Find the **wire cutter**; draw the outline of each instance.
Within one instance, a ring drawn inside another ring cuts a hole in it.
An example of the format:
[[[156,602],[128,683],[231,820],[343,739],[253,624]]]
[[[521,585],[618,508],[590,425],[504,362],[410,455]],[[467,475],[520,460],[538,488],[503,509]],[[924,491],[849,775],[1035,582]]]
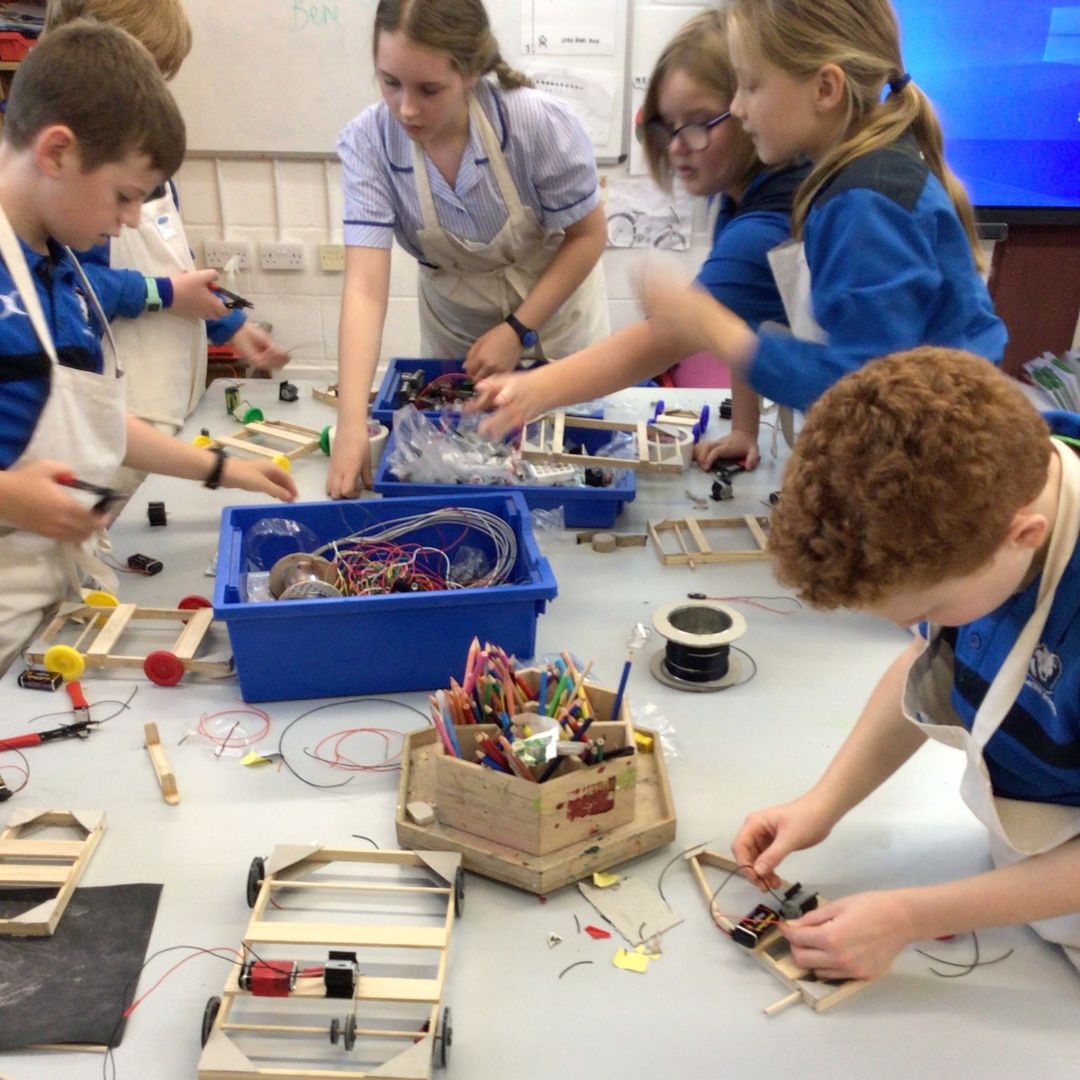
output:
[[[49,730],[27,734],[9,739],[0,739],[0,751],[22,749],[44,743],[70,738],[87,739],[92,728],[100,722],[90,719],[88,704],[83,694],[79,682],[66,683],[66,689],[72,701],[75,721]]]

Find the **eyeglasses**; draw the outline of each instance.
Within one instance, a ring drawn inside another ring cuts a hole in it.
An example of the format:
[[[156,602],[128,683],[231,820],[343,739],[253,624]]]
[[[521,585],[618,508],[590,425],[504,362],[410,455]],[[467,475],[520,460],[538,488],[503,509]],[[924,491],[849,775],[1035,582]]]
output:
[[[707,121],[701,122],[692,122],[673,128],[659,117],[652,118],[646,124],[646,130],[649,138],[658,150],[666,151],[677,136],[681,137],[685,148],[690,151],[696,152],[705,150],[708,146],[712,129],[731,117],[732,113],[728,111]]]

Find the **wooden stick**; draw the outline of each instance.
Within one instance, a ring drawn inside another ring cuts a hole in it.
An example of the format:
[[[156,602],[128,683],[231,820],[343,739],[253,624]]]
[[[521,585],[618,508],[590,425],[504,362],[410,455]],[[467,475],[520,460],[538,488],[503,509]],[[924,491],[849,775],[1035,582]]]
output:
[[[161,742],[159,733],[155,723],[147,723],[144,727],[146,742],[146,747],[163,795],[164,801],[170,805],[176,805],[180,802],[180,798],[175,777],[168,764]]]
[[[800,1000],[803,996],[801,990],[796,989],[791,992],[772,1004],[766,1007],[763,1011],[766,1016],[772,1016],[782,1011]]]

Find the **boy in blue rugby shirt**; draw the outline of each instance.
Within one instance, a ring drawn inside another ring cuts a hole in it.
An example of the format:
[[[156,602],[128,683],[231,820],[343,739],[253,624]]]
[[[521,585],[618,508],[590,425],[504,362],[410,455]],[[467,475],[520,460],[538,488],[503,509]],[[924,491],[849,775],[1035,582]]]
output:
[[[869,611],[907,627],[920,623],[920,635],[886,671],[851,733],[820,780],[798,800],[750,814],[732,845],[737,862],[752,867],[759,886],[777,886],[776,869],[787,854],[823,841],[840,818],[887,779],[930,737],[967,753],[961,797],[988,830],[995,870],[950,883],[853,895],[781,926],[798,964],[826,978],[877,976],[909,942],[990,926],[1027,922],[1080,966],[1080,524],[1080,416],[1059,412],[1040,417],[1014,382],[982,359],[957,350],[926,347],[876,360],[840,380],[811,408],[787,468],[770,538],[778,576],[817,608],[851,607]]]
[[[104,486],[120,465],[264,493],[291,501],[296,493],[289,475],[269,463],[226,460],[223,454],[179,443],[125,413],[122,373],[101,340],[112,312],[103,309],[67,245],[88,248],[137,221],[143,199],[179,165],[184,151],[184,123],[151,57],[139,43],[119,29],[78,21],[46,36],[22,63],[13,83],[0,148],[0,383],[0,670],[4,669],[49,610],[61,600],[76,597],[79,585],[88,578],[111,587],[115,580],[93,557],[88,543],[105,518],[64,483],[69,478]]]
[[[248,320],[241,309],[227,310],[220,297],[207,287],[218,277],[215,270],[196,270],[181,215],[175,186],[171,180],[159,186],[145,199],[137,226],[79,256],[98,295],[124,319],[113,323],[113,332],[128,379],[127,396],[129,410],[170,434],[178,430],[200,399],[205,388],[208,342],[230,345],[255,368],[277,368],[290,359],[260,326]],[[166,81],[177,74],[192,45],[192,31],[181,0],[159,0],[154,5],[135,0],[49,0],[46,11],[46,33],[80,17],[94,18],[126,30],[148,49]],[[112,484],[131,491],[142,476],[124,471]]]

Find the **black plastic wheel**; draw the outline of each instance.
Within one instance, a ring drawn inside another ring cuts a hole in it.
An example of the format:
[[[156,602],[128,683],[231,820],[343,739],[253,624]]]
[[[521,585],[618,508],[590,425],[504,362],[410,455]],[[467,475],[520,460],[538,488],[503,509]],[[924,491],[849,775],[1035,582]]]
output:
[[[221,1006],[221,998],[216,996],[211,996],[206,1003],[202,1020],[201,1031],[201,1045],[205,1046],[209,1038]]]
[[[336,1017],[331,1020],[329,1027],[329,1039],[331,1044],[335,1045],[339,1042],[341,1031],[340,1021]]]
[[[443,1011],[441,1022],[436,1037],[436,1041],[438,1057],[438,1064],[443,1067],[447,1067],[452,1038],[451,1009],[447,1006]]]
[[[350,1014],[346,1019],[344,1031],[344,1046],[347,1051],[351,1051],[355,1045],[357,1024],[355,1015]]]
[[[460,866],[456,870],[454,885],[454,904],[455,916],[460,917],[463,913],[464,909],[465,891],[465,875],[464,868]]]
[[[252,861],[248,873],[246,887],[246,898],[250,909],[255,906],[262,884],[265,878],[265,860],[260,857],[255,857]]]

